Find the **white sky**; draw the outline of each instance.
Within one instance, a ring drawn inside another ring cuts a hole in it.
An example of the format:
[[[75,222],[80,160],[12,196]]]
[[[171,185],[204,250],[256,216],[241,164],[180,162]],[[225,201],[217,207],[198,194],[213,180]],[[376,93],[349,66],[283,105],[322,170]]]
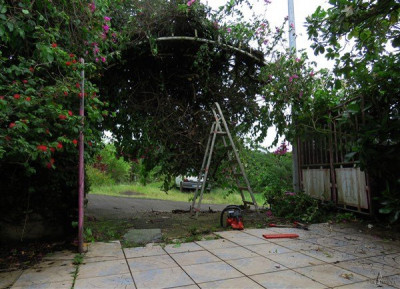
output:
[[[310,47],[312,42],[308,40],[306,26],[305,28],[306,17],[312,14],[317,8],[319,6],[326,8],[330,7],[327,0],[293,0],[294,4],[295,24],[296,36],[297,34],[296,42],[297,50],[307,49],[306,50],[310,61],[315,61],[319,69],[324,68],[333,68],[333,62],[328,62],[323,55],[315,56],[312,49]],[[244,17],[251,17],[253,11],[257,11],[260,15],[264,14],[266,19],[269,21],[271,27],[280,26],[283,22],[285,17],[288,16],[288,0],[271,0],[270,4],[266,5],[263,0],[250,0],[253,5],[253,10],[252,12],[244,11]],[[265,148],[271,145],[276,135],[274,126],[268,129],[268,135],[262,144]],[[214,9],[227,3],[227,0],[200,0],[206,3]],[[269,151],[272,151],[276,148],[273,148]],[[286,29],[289,30],[288,24]],[[287,41],[287,45],[289,45],[289,41]]]

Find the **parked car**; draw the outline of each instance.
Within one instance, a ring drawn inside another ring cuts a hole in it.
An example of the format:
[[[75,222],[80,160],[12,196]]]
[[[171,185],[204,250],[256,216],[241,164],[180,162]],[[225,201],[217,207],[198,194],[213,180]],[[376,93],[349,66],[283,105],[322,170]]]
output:
[[[185,190],[196,190],[196,188],[198,185],[200,190],[203,182],[203,180],[198,181],[198,177],[192,176],[177,176],[175,180],[175,184],[177,188],[179,188],[182,193]],[[207,190],[211,190],[211,187],[209,183],[207,183]]]

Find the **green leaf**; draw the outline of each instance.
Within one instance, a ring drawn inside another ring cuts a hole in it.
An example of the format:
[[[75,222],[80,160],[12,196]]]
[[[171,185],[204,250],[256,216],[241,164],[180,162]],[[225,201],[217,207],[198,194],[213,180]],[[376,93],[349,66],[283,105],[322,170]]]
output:
[[[7,11],[7,7],[6,6],[2,6],[0,10],[1,15],[2,14],[5,14]]]
[[[22,10],[23,14],[27,15],[28,13],[29,15],[29,11],[25,9]]]
[[[384,207],[384,208],[379,209],[379,213],[384,214],[389,214],[394,210],[391,208]]]
[[[7,26],[10,32],[12,32],[14,30],[14,26],[13,23],[9,22],[7,22]]]

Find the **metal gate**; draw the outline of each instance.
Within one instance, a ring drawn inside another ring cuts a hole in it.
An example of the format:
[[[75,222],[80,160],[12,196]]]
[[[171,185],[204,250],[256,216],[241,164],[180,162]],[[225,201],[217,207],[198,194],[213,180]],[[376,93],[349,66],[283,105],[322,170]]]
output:
[[[357,154],[353,153],[352,147],[356,142],[360,124],[364,118],[363,114],[359,117],[349,113],[349,106],[359,103],[363,106],[363,100],[360,98],[355,98],[344,103],[336,107],[329,112],[329,116],[330,121],[318,124],[318,127],[307,132],[304,138],[297,141],[300,186],[306,193],[315,198],[324,201],[332,201],[340,207],[344,209],[366,214],[371,214],[372,210],[371,205],[371,194],[368,175],[366,171],[362,171],[358,166],[359,162],[357,158]]]

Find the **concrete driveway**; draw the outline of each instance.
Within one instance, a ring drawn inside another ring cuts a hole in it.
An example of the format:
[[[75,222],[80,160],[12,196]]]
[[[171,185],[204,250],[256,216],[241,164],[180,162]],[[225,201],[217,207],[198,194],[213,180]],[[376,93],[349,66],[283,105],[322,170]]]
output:
[[[170,212],[175,209],[184,210],[189,210],[192,203],[150,199],[144,199],[124,197],[118,197],[99,195],[92,195],[88,194],[88,205],[85,211],[85,215],[101,219],[119,219],[132,218],[136,217],[136,213],[141,212],[157,211],[164,212]],[[227,205],[218,205],[202,204],[202,210],[207,210],[210,208],[215,211],[222,211]]]

